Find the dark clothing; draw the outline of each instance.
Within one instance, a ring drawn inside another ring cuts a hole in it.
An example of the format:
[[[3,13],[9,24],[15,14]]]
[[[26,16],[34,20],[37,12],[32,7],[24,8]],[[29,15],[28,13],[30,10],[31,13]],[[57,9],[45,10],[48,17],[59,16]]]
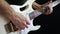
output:
[[[22,5],[28,0],[5,0],[10,4],[21,5]],[[43,4],[49,1],[47,0],[36,0],[35,2],[39,4]]]
[[[50,0],[36,0],[35,2],[39,4],[43,4],[49,1]]]
[[[23,5],[27,0],[5,0],[10,4],[19,5]]]

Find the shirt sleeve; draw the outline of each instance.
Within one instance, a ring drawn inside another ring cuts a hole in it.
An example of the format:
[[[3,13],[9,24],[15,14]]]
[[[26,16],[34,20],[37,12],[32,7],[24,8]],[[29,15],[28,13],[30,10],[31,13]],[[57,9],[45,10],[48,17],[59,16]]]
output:
[[[28,0],[6,0],[9,4],[18,5],[22,5]]]
[[[36,0],[35,2],[42,5],[43,4],[51,0]]]

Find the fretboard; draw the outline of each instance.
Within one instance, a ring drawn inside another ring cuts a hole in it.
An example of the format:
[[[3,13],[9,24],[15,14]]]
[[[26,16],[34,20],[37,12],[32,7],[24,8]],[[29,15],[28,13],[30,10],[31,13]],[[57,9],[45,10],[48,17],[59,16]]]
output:
[[[34,11],[29,14],[30,19],[33,19],[42,14],[49,9],[47,8],[49,7],[44,7],[44,8],[37,10]]]

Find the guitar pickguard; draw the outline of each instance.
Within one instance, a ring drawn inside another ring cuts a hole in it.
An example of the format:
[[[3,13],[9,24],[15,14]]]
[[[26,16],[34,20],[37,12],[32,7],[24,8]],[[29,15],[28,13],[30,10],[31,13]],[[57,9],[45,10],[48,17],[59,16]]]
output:
[[[22,13],[25,17],[27,17],[29,21],[31,22],[28,29],[22,30],[20,31],[12,23],[10,23],[10,20],[7,19],[7,18],[4,17],[5,17],[0,15],[0,34],[19,34],[21,32],[21,34],[27,34],[29,31],[36,30],[40,28],[40,26],[38,26],[39,28],[37,28],[37,26],[35,27],[35,26],[33,26],[33,22],[32,22],[33,20],[30,20],[30,18],[29,18],[29,13],[30,13],[35,10],[32,9],[32,4],[35,0],[33,0],[31,1],[31,0],[27,0],[27,2],[25,4],[21,6],[17,6],[17,5],[10,5],[17,13]],[[24,11],[20,11],[20,8],[21,8],[28,5],[28,7]],[[36,29],[35,29],[36,28]]]

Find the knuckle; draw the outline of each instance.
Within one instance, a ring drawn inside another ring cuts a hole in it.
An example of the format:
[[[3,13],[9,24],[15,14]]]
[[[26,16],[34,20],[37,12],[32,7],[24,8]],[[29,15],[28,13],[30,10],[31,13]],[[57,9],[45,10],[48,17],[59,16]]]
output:
[[[25,27],[21,27],[21,29],[25,29]]]

